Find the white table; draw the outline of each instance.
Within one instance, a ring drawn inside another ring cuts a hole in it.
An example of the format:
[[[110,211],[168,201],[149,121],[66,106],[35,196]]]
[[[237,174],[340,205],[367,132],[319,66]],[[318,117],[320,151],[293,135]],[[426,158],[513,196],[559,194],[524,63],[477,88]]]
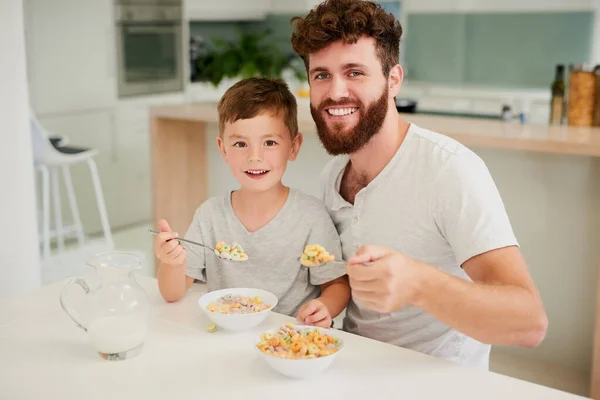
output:
[[[112,399],[116,398],[139,399],[302,399],[334,398],[355,399],[441,399],[445,398],[476,399],[573,399],[581,397],[490,372],[465,367],[411,351],[342,332],[336,332],[345,342],[345,348],[324,375],[309,380],[297,381],[288,379],[271,370],[260,358],[253,344],[261,331],[293,320],[286,316],[272,313],[264,324],[250,332],[232,333],[221,330],[211,334],[205,330],[209,322],[198,307],[196,300],[205,290],[202,285],[195,285],[182,301],[170,304],[163,302],[154,279],[140,278],[140,282],[149,294],[154,310],[148,336],[141,354],[129,360],[116,362],[102,360],[89,344],[87,334],[76,326],[60,308],[58,295],[63,285],[51,285],[31,294],[0,300],[0,399]]]

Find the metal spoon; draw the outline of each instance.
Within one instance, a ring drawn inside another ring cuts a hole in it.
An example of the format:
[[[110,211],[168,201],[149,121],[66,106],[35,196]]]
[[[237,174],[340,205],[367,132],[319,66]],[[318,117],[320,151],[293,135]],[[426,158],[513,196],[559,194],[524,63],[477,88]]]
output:
[[[326,261],[309,265],[305,264],[301,257],[297,257],[299,258],[297,259],[300,263],[302,265],[308,268],[317,267],[319,267],[329,263],[335,262],[337,260],[330,261]]]
[[[173,240],[177,240],[180,242],[184,242],[196,245],[201,246],[210,250],[216,256],[217,256],[216,252],[217,251],[209,246],[197,242],[182,238],[174,238],[176,239],[171,239],[168,241]],[[243,262],[248,260],[248,257],[244,260],[240,260],[226,259],[219,256],[218,257],[220,258],[228,261],[237,262]],[[158,235],[159,232],[154,231],[148,228],[148,232],[152,233],[154,235]]]

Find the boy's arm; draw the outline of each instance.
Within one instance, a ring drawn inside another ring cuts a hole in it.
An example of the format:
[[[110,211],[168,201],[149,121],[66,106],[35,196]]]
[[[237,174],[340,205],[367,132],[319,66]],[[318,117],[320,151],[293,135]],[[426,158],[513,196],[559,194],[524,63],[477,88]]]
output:
[[[321,295],[318,299],[326,306],[332,319],[336,317],[345,309],[349,302],[351,294],[349,283],[347,274],[331,281],[320,285],[321,289]]]
[[[157,275],[159,290],[163,298],[168,302],[175,302],[181,299],[190,288],[195,279],[192,277],[186,275],[186,267],[185,263],[180,265],[174,266],[160,262],[158,272],[157,270]]]
[[[181,299],[187,292],[196,279],[203,281],[205,280],[205,258],[204,249],[198,246],[190,245],[184,242],[179,242],[177,246],[181,246],[181,253],[172,250],[178,256],[169,263],[161,261],[157,271],[157,275],[159,290],[163,298],[168,302],[175,302]],[[199,242],[204,243],[202,235],[201,222],[206,214],[204,211],[205,205],[203,204],[196,211],[193,219],[184,236],[185,238]],[[160,258],[168,262],[170,258]],[[172,240],[177,242],[177,235]]]
[[[333,319],[339,315],[348,304],[350,297],[350,289],[347,275],[344,275],[320,285],[322,291],[321,296],[306,303],[300,309],[297,316],[297,320],[304,324],[319,326],[325,328],[330,328]]]

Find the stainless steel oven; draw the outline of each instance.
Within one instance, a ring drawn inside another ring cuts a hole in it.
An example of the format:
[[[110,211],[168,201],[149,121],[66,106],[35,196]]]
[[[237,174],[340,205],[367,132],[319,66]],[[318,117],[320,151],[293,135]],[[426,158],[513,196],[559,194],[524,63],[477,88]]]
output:
[[[117,0],[116,11],[118,79],[118,89],[119,97],[125,97],[179,91],[183,90],[184,61],[182,32],[183,28],[182,7],[181,0]]]

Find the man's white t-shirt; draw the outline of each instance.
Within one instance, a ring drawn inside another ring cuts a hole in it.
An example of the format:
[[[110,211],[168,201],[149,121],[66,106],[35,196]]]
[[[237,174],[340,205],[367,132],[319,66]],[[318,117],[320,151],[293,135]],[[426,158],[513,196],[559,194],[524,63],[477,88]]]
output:
[[[419,127],[412,124],[403,142],[394,156],[381,173],[356,195],[354,206],[344,200],[339,193],[340,183],[349,158],[345,156],[336,157],[326,166],[321,177],[325,204],[340,235],[343,255],[346,260],[362,245],[380,245],[389,247],[460,278],[471,281],[460,266],[471,257],[495,249],[518,244],[496,186],[485,164],[475,153],[451,138]],[[344,323],[344,330],[367,337],[460,363],[488,368],[490,347],[457,331],[416,307],[406,306],[395,312],[381,314],[351,300]]]

